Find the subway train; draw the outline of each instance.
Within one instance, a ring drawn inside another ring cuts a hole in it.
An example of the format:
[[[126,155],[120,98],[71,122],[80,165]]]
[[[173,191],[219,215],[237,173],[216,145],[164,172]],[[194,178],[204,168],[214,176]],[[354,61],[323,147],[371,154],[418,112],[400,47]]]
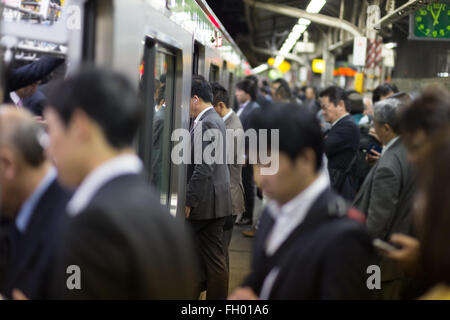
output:
[[[43,55],[66,56],[66,76],[76,71],[83,65],[89,64],[113,69],[125,75],[138,89],[146,110],[135,144],[136,151],[143,160],[148,178],[159,192],[161,201],[174,216],[184,220],[186,176],[186,165],[173,165],[170,157],[174,142],[170,140],[172,132],[178,128],[189,129],[190,122],[189,111],[191,81],[192,75],[201,75],[208,80],[220,82],[233,96],[235,83],[250,72],[248,63],[242,53],[204,0],[67,0],[59,2],[43,0],[35,4],[40,8],[19,6],[21,1],[5,1],[2,13],[1,31],[4,68],[20,60],[32,61]],[[155,107],[157,96],[163,90],[163,107],[159,111]]]

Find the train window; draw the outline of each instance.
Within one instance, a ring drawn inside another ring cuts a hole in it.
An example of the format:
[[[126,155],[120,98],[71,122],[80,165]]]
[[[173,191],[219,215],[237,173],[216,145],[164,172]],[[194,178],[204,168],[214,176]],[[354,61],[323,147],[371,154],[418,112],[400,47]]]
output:
[[[219,67],[213,64],[211,64],[210,68],[209,81],[211,82],[218,81],[219,79]]]
[[[235,97],[234,90],[234,74],[231,72],[229,72],[228,83],[228,90],[230,98],[230,105],[229,107],[233,109],[234,107],[234,95]]]
[[[195,41],[194,44],[193,63],[192,65],[193,69],[192,74],[194,75],[203,74],[202,70],[204,69],[204,58],[205,54],[204,52],[204,48],[199,42]]]
[[[145,118],[140,129],[139,153],[145,164],[147,171],[147,176],[160,195],[161,204],[168,206],[169,202],[169,198],[171,167],[170,155],[171,149],[171,142],[170,137],[173,127],[174,94],[175,90],[175,55],[171,52],[160,46],[147,38],[145,47],[143,64],[141,67],[141,93],[146,107]]]

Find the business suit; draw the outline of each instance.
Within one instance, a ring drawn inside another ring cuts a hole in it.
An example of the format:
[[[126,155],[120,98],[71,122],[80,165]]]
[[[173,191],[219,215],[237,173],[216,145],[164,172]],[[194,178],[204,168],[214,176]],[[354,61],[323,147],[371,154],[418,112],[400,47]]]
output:
[[[358,218],[360,214],[344,205],[343,199],[326,188],[313,203],[302,223],[298,225],[276,251],[270,257],[266,253],[266,242],[275,222],[268,208],[263,212],[254,242],[251,272],[248,278],[244,281],[243,286],[250,286],[257,295],[261,295],[261,291],[268,275],[277,270],[279,271],[268,295],[268,299],[293,299],[297,300],[306,299],[362,299],[371,297],[366,285],[367,276],[366,268],[373,263],[373,249],[371,243],[371,239],[362,223],[349,218],[349,216]]]
[[[234,138],[233,163],[228,165],[230,177],[230,186],[232,202],[232,216],[227,217],[224,228],[224,243],[228,249],[230,244],[234,225],[237,216],[243,213],[245,210],[244,191],[242,183],[242,161],[243,155],[238,153],[238,138],[236,135]],[[238,116],[232,111],[230,115],[225,121],[226,130],[231,130],[235,133],[241,129],[243,133],[243,128]],[[226,259],[228,268],[229,270],[229,259],[228,250],[226,250]],[[230,143],[226,145],[230,148]]]
[[[250,221],[252,220],[255,198],[255,185],[253,173],[253,166],[250,164],[245,164],[242,169],[242,181],[244,189],[245,201],[245,211],[242,218],[248,219]],[[251,113],[261,106],[255,101],[250,101],[239,116],[244,131],[250,130],[250,125]],[[248,153],[248,143],[246,138],[246,153]]]
[[[388,241],[392,233],[399,233],[410,234],[412,225],[412,216],[411,214],[413,199],[415,192],[415,175],[412,165],[408,163],[407,159],[406,150],[401,140],[402,139],[398,139],[384,152],[382,156],[373,167],[368,174],[363,183],[360,190],[355,198],[354,206],[367,215],[367,228],[373,237]],[[386,259],[381,259],[382,281],[393,281],[404,277],[403,272],[392,262]],[[383,297],[394,298],[397,293],[390,293],[387,287]]]
[[[165,114],[165,107],[161,107],[159,110],[155,111],[154,116],[153,122],[152,149],[152,182],[159,191],[161,187],[162,169],[163,145],[164,124]]]
[[[142,176],[137,174],[125,174],[114,178],[102,186],[84,209],[69,221],[59,253],[57,275],[55,279],[55,295],[59,298],[90,299],[193,299],[192,283],[196,268],[191,240],[182,224],[178,223],[160,203],[154,192]],[[66,268],[71,265],[79,266],[81,271],[81,290],[69,290],[66,286],[67,279]]]
[[[231,215],[232,206],[231,202],[230,181],[229,171],[226,162],[226,135],[225,124],[221,118],[212,107],[203,114],[191,132],[191,164],[187,169],[187,180],[186,205],[191,207],[189,221],[194,231],[202,272],[202,277],[201,281],[206,283],[207,299],[217,299],[226,298],[228,291],[228,272],[226,264],[226,249],[223,243],[223,229],[226,217]],[[202,157],[201,163],[195,163],[195,152],[203,154],[204,150],[210,145],[212,141],[204,141],[205,132],[210,129],[217,130],[223,139],[222,149],[216,151],[221,153],[221,159],[216,163],[207,164]],[[198,283],[198,294],[204,289],[203,284]]]
[[[360,134],[358,126],[355,123],[350,115],[347,115],[334,124],[325,136],[324,145],[325,153],[328,159],[328,166],[332,188],[339,194],[352,202],[356,188],[354,176],[354,168],[349,168],[351,163],[356,155],[359,145]]]
[[[44,110],[47,104],[47,100],[44,94],[38,89],[35,93],[28,98],[22,101],[24,106],[32,113],[37,116],[42,116]]]
[[[45,56],[38,60],[24,66],[17,68],[18,69],[7,70],[6,75],[6,82],[5,97],[6,101],[9,101],[9,93],[11,92],[35,83],[48,75],[65,61],[65,59]]]
[[[61,232],[67,218],[66,210],[65,209],[71,193],[64,189],[55,179],[39,200],[34,210],[31,218],[25,232],[20,233],[14,223],[11,229],[9,254],[6,266],[6,277],[2,288],[2,292],[6,297],[11,298],[12,290],[16,288],[20,290],[30,299],[44,299],[49,298],[49,283],[51,272],[52,264],[57,246],[61,238]]]

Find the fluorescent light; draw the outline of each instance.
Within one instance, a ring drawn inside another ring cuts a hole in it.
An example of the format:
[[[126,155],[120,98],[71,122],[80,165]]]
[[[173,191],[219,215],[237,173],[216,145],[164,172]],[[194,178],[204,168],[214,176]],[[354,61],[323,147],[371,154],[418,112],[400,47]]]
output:
[[[306,31],[307,27],[312,23],[309,19],[300,18],[283,44],[280,50],[280,54],[285,55],[289,53],[293,48],[302,34]],[[311,0],[309,4],[306,9],[307,12],[312,13],[318,13],[328,1],[324,0]],[[284,57],[280,55],[276,57],[275,62],[273,66],[276,68],[284,61]]]
[[[282,56],[277,56],[275,60],[274,67],[276,68],[284,61],[284,57]]]
[[[397,47],[397,43],[391,42],[390,43],[386,43],[385,46],[387,49],[392,49]]]
[[[257,74],[265,71],[269,68],[267,64],[261,64],[261,65],[252,69],[251,71],[253,74]]]
[[[326,0],[311,0],[306,10],[309,13],[319,13],[323,7],[326,3]]]
[[[443,72],[445,73],[438,73],[437,76],[441,78],[448,78],[450,75],[448,72]]]

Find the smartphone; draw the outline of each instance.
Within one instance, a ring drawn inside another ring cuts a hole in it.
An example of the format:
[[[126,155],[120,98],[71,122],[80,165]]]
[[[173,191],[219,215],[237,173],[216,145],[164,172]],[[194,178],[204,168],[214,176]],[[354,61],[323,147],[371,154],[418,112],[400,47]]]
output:
[[[394,245],[384,241],[380,239],[374,239],[373,241],[373,245],[377,248],[382,250],[390,252],[393,251],[400,249]]]
[[[382,151],[382,147],[376,144],[371,144],[367,150],[368,153],[371,153],[372,150],[374,150],[379,153],[383,152]]]

